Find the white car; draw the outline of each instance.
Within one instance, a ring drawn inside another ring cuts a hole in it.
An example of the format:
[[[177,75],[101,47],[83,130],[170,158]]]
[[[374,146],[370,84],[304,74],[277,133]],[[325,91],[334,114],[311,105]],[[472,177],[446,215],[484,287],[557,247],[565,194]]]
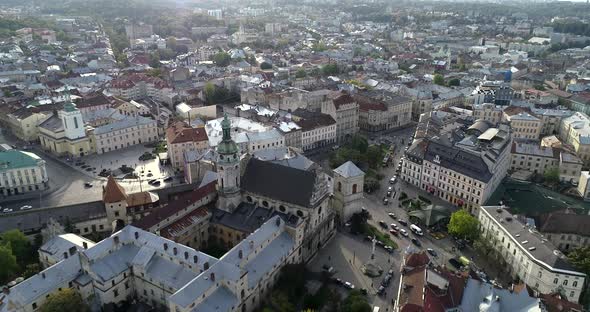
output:
[[[30,205],[25,205],[20,208],[22,210],[28,210],[34,208]]]
[[[388,192],[393,191],[393,187],[391,186],[389,186],[387,190]]]
[[[398,224],[393,223],[389,226],[392,226],[390,227],[396,230],[399,230],[398,226],[396,225]]]
[[[14,212],[13,211],[13,209],[9,208],[6,208],[1,211],[4,213]]]
[[[345,281],[344,286],[350,289],[354,289],[355,287],[352,283],[348,282],[346,282]]]
[[[409,236],[408,232],[404,229],[400,229],[399,231],[403,236],[407,237]]]

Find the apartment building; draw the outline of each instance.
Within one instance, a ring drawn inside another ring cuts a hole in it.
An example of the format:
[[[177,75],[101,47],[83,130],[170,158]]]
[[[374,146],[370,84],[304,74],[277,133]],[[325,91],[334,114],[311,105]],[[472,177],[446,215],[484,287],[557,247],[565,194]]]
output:
[[[564,110],[555,109],[531,108],[531,113],[541,119],[542,128],[540,132],[541,136],[545,136],[554,135],[558,133],[560,129],[560,125],[562,120],[572,115],[574,111],[563,109]]]
[[[46,170],[45,161],[35,154],[30,152],[16,150],[12,149],[7,151],[0,152],[0,194],[7,196],[23,194],[28,192],[44,190],[48,187],[48,178]]]
[[[505,267],[510,275],[518,278],[534,290],[542,294],[549,294],[557,292],[563,292],[569,301],[577,303],[583,290],[586,275],[573,267],[562,253],[550,242],[544,238],[534,229],[522,223],[519,219],[508,212],[505,207],[495,206],[481,206],[478,218],[483,238],[489,241],[495,251],[501,266]]]
[[[321,112],[330,115],[336,122],[336,138],[337,142],[344,142],[351,138],[351,137],[359,132],[359,105],[351,95],[345,92],[337,92],[329,95],[330,100],[322,103],[322,107]]]
[[[157,122],[153,119],[140,116],[124,116],[123,118],[89,130],[88,134],[91,140],[95,145],[95,149],[96,153],[100,154],[140,144],[144,144],[157,141],[158,137]]]
[[[490,123],[483,121],[478,121],[471,126],[455,129],[449,133],[442,133],[438,136],[416,140],[406,152],[402,165],[401,178],[405,181],[414,185],[455,205],[466,208],[473,214],[477,213],[477,207],[486,202],[504,178],[510,166],[510,129],[504,125],[499,128],[491,127]],[[450,137],[455,140],[449,141]]]
[[[195,128],[189,126],[183,122],[177,122],[169,126],[166,132],[166,139],[170,161],[173,167],[178,170],[184,170],[185,166],[185,156],[188,151],[197,151],[201,152],[206,150],[209,146],[207,133],[203,127]]]
[[[529,112],[520,110],[521,109],[511,110],[509,106],[509,108],[504,110],[503,121],[508,122],[511,126],[513,138],[517,139],[521,139],[538,140],[540,136],[542,128],[542,120]]]
[[[144,74],[129,74],[117,78],[110,82],[109,91],[115,96],[120,97],[126,100],[138,100],[149,97],[158,102],[165,103],[171,106],[174,102],[176,94],[171,86],[161,79],[156,77],[151,77]]]
[[[293,120],[301,129],[301,141],[302,149],[305,151],[311,150],[317,148],[336,144],[337,139],[336,130],[337,126],[336,122],[331,116],[326,114],[309,112],[309,111],[298,110],[293,113]]]
[[[412,108],[412,101],[410,98],[396,95],[380,96],[375,94],[365,95],[354,95],[354,99],[359,105],[359,126],[362,130],[371,132],[397,128],[405,126],[411,122]]]
[[[536,142],[513,140],[511,151],[511,162],[510,171],[525,170],[538,174],[544,174],[549,169],[559,167],[560,151],[559,149],[555,149],[551,147],[545,147],[541,146]]]
[[[504,106],[498,105],[491,103],[484,103],[482,104],[473,104],[472,108],[473,112],[473,116],[476,120],[480,119],[491,122],[492,124],[496,124],[502,121],[503,113]]]
[[[590,164],[590,119],[585,113],[577,112],[569,117],[563,119],[561,123],[559,134],[560,139],[573,147],[577,155],[586,165]]]
[[[578,248],[590,246],[590,216],[583,214],[578,214],[570,210],[565,209],[558,211],[543,214],[536,218],[538,222],[538,229],[546,239],[563,252],[568,252]]]

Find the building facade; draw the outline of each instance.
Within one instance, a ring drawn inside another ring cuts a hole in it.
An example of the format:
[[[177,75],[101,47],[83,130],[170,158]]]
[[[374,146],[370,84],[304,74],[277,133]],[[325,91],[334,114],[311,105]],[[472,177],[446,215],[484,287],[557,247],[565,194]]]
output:
[[[48,178],[46,170],[45,161],[35,154],[30,152],[16,150],[0,151],[0,194],[7,196],[23,194],[34,191],[42,191],[48,188]]]

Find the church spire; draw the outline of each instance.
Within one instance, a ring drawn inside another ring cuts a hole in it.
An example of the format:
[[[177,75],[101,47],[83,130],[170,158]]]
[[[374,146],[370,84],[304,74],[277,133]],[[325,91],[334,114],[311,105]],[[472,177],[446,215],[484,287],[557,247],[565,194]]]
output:
[[[227,114],[228,113],[224,114],[224,118],[222,122],[221,123],[222,131],[223,133],[222,140],[227,142],[231,140],[231,123],[229,119],[228,118]]]

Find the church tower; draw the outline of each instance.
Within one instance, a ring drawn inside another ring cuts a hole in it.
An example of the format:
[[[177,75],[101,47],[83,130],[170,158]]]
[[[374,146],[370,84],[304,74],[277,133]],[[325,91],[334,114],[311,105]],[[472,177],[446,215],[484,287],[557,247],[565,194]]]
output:
[[[127,208],[128,204],[127,202],[128,196],[123,187],[116,182],[111,174],[108,178],[106,185],[103,189],[103,202],[105,206],[108,221],[112,226],[112,231],[114,232],[122,228],[126,224],[128,223],[127,214]]]
[[[74,103],[70,100],[68,96],[62,110],[59,111],[58,115],[61,120],[62,121],[66,138],[73,140],[85,137],[86,136],[84,124],[81,113]]]
[[[231,123],[226,114],[221,124],[223,135],[222,140],[217,147],[217,157],[216,166],[218,178],[217,183],[219,198],[217,202],[217,208],[232,213],[241,202],[240,187],[240,158],[238,146],[231,138]]]

